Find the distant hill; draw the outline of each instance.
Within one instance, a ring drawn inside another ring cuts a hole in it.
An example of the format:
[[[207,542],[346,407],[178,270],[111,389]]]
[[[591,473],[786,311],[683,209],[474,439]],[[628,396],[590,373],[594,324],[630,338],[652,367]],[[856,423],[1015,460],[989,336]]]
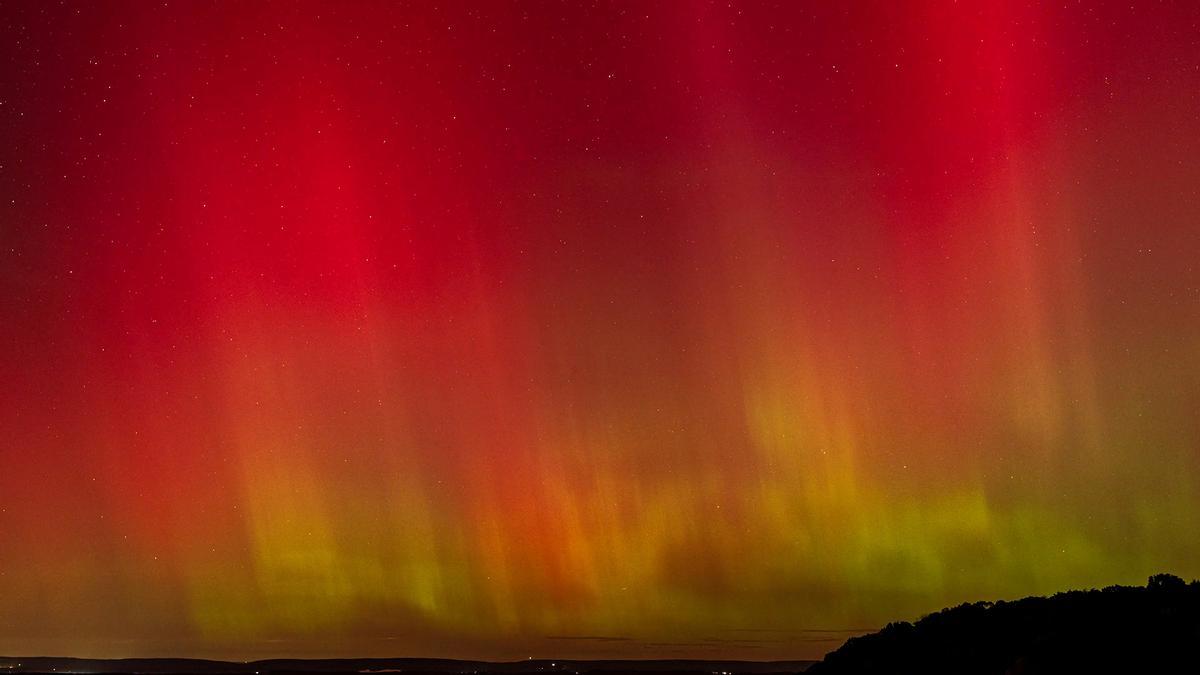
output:
[[[851,639],[807,671],[819,675],[919,674],[924,675],[1018,675],[1088,673],[1200,673],[1200,582],[1187,583],[1172,575],[1162,574],[1151,577],[1146,587],[1110,587],[1100,590],[1063,592],[1048,598],[1032,597],[1010,602],[978,602],[940,611],[914,622],[891,623],[879,632]]]
[[[164,675],[298,675],[310,674],[331,675],[373,673],[403,673],[407,675],[586,675],[609,674],[698,675],[766,675],[803,672],[813,661],[778,661],[772,662],[688,660],[528,660],[513,662],[495,662],[410,658],[336,659],[279,659],[248,662],[230,662],[194,659],[85,659],[50,657],[0,657],[0,675],[11,673],[61,674],[66,673]]]

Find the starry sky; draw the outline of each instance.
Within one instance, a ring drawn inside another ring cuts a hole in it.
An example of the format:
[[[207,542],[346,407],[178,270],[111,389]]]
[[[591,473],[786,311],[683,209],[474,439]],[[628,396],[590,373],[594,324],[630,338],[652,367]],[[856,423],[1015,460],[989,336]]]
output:
[[[817,658],[851,634],[962,602],[1140,581],[1155,571],[1200,577],[1200,5],[1190,2],[1121,3],[359,2],[4,2],[0,16],[0,653],[96,656],[328,656]]]

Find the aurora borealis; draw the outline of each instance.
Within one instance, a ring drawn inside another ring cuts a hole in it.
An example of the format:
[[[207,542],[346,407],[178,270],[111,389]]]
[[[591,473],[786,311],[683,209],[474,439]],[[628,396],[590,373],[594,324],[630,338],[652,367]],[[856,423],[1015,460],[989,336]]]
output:
[[[0,653],[100,656],[328,656],[817,658],[852,633],[964,601],[1142,581],[1159,570],[1200,577],[1200,8],[1194,3],[576,3],[175,2],[3,3],[0,16]]]

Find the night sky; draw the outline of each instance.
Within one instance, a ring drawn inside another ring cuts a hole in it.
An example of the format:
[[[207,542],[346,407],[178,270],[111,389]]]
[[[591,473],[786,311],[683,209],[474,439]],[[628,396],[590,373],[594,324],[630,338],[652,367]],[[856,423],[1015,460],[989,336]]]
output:
[[[818,658],[850,634],[966,601],[1142,581],[1155,571],[1200,577],[1200,6],[1193,2],[1083,3],[337,2],[31,2],[0,4],[0,653],[96,656],[330,656]]]

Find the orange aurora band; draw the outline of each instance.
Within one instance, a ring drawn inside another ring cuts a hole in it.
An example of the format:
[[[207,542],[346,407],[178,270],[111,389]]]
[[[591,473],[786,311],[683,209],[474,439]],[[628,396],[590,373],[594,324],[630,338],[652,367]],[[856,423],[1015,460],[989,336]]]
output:
[[[389,3],[106,3],[68,7],[36,2],[4,5],[0,235],[0,652],[106,656],[333,656],[810,658],[835,647],[848,634],[964,601],[1139,581],[1159,570],[1200,577],[1200,48],[1196,4],[1096,5],[627,3],[404,7]]]

